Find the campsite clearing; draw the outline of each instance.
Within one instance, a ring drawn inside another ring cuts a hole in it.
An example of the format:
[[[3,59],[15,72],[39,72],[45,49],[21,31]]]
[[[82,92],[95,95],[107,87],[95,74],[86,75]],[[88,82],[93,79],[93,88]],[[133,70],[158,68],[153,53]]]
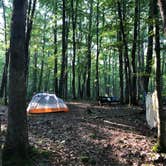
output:
[[[64,113],[34,114],[28,116],[29,132],[29,136],[30,142],[40,153],[33,157],[33,166],[55,166],[59,165],[74,166],[88,166],[92,165],[101,166],[115,166],[120,165],[125,166],[134,166],[149,164],[161,166],[166,164],[166,160],[165,156],[153,152],[152,147],[156,141],[156,137],[155,131],[150,130],[147,126],[145,119],[145,116],[140,109],[136,107],[118,106],[101,106],[93,105],[89,103],[69,102],[68,105],[70,110],[68,113]],[[6,116],[3,116],[2,122],[3,130],[5,129],[6,123]]]

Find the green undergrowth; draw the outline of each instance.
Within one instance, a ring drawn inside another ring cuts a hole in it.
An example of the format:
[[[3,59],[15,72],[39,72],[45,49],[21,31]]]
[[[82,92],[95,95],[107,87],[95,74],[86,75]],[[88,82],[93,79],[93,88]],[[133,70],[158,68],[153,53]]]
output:
[[[152,151],[158,153],[166,153],[166,149],[161,147],[157,142],[152,148]]]

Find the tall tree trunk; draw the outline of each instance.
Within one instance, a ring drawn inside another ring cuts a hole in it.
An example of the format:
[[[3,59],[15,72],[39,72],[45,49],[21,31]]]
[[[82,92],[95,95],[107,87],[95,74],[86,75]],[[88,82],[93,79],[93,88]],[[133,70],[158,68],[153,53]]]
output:
[[[106,55],[104,55],[103,59],[104,69],[103,74],[104,72],[104,94],[107,94],[108,90],[107,89],[108,79],[107,75],[108,67],[107,68],[108,64],[107,63],[108,59],[107,61],[108,56]]]
[[[141,5],[140,6],[141,2],[139,0],[138,5],[138,27],[137,31],[138,35],[138,39],[137,44],[138,44],[137,55],[138,53],[137,59],[138,63],[137,61],[137,101],[141,100],[140,99],[140,95],[142,92],[141,85],[140,87],[141,80],[140,73],[144,72],[143,71],[142,69],[141,56],[141,43],[144,43],[142,42],[141,41],[141,32],[140,30],[141,26],[140,28],[141,23],[140,19]]]
[[[126,92],[125,90],[126,95],[125,93],[126,99],[126,104],[131,104],[131,88],[132,90],[131,86],[132,88],[131,79],[131,71],[129,58],[128,53],[128,47],[127,43],[126,36],[124,29],[123,20],[124,18],[125,19],[123,14],[123,19],[122,17],[121,5],[119,1],[118,2],[118,12],[120,23],[120,27],[122,35],[123,42],[124,46],[124,53],[125,69],[126,85]]]
[[[91,51],[92,35],[92,23],[93,7],[93,0],[90,0],[90,7],[89,20],[88,35],[88,42],[87,40],[88,44],[87,57],[87,74],[86,89],[86,97],[89,98],[90,98],[91,94]]]
[[[40,73],[38,87],[38,91],[39,93],[42,89],[43,76],[44,66],[45,52],[45,41],[43,44],[42,53],[42,57],[41,64]]]
[[[33,77],[32,89],[32,93],[36,93],[37,91],[37,53],[38,55],[37,50],[35,50],[34,56],[33,60],[34,58],[34,64]]]
[[[166,34],[166,1],[164,0],[158,0],[159,8],[160,6],[160,11],[164,25],[164,31]]]
[[[72,95],[75,100],[76,96],[76,92],[75,77],[75,67],[76,51],[76,33],[77,17],[77,12],[78,0],[76,0],[76,2],[73,0],[71,0],[72,16],[72,24],[73,38],[72,36],[73,40],[73,52],[72,67]]]
[[[55,16],[54,21],[54,26],[53,30],[54,36],[54,87],[53,85],[54,89],[54,93],[58,95],[59,95],[58,80],[58,75],[57,77],[58,73],[58,59],[57,54],[58,50],[57,43],[58,45],[57,40],[57,1],[54,1],[55,5],[54,3],[54,18]]]
[[[78,80],[77,78],[78,82],[78,88],[77,97],[78,95],[80,99],[82,97],[81,92],[82,92],[81,87],[82,89],[81,82],[83,73],[82,70],[81,65],[78,66],[77,74],[78,72]],[[81,16],[79,22],[78,26],[79,32],[77,32],[77,41],[78,45],[77,43],[77,47],[79,50],[81,46],[80,45],[80,44],[83,38],[82,27],[82,20]],[[77,60],[78,64],[80,64],[80,56],[77,56]]]
[[[25,75],[27,83],[28,86],[29,67],[29,45],[31,37],[31,34],[33,22],[34,15],[36,6],[36,1],[38,0],[33,0],[33,3],[32,0],[29,0],[28,7],[28,11],[27,15],[28,14],[27,18],[26,31],[25,46],[25,54],[26,62],[25,62],[26,64]]]
[[[156,61],[156,86],[158,102],[158,141],[160,148],[161,146],[161,151],[166,152],[166,120],[165,122],[166,116],[166,110],[165,112],[162,108],[162,98],[161,91],[162,87],[161,80],[161,67],[160,50],[160,41],[159,24],[159,14],[157,6],[157,0],[154,0],[154,7],[155,25],[155,43]]]
[[[64,91],[64,97],[67,98],[68,94],[68,50],[67,52],[68,48],[68,38],[69,34],[70,20],[70,10],[68,11],[66,7],[66,16],[69,16],[65,18],[66,22],[66,24],[65,28],[66,26],[65,41],[65,51],[66,49],[65,54],[66,52],[65,59],[65,85],[64,88],[65,86]]]
[[[65,84],[66,78],[66,71],[67,73],[66,68],[66,1],[64,0],[62,1],[63,5],[63,14],[62,23],[63,21],[62,30],[62,58],[61,69],[61,73],[59,85],[59,93],[60,97],[64,97],[65,95],[65,88],[66,82]]]
[[[149,20],[148,35],[149,33],[148,38],[148,49],[147,51],[146,66],[144,80],[144,90],[147,94],[148,90],[149,80],[152,68],[152,62],[153,46],[153,35],[154,37],[153,30],[153,21],[152,21],[154,17],[154,0],[150,0],[149,5]]]
[[[4,0],[2,0],[3,17],[4,23],[4,32],[5,48],[5,65],[4,65],[2,78],[0,90],[0,97],[6,96],[5,97],[5,104],[7,104],[7,90],[8,78],[8,74],[9,58],[9,52],[8,47],[7,36],[7,32],[6,17],[6,8],[4,2]]]
[[[96,22],[96,38],[97,42],[96,40],[97,44],[97,48],[96,63],[96,75],[95,86],[96,98],[100,97],[99,96],[99,58],[100,50],[99,35],[99,13],[100,15],[99,10],[99,0],[97,0],[97,7]]]
[[[138,30],[137,32],[138,24],[138,8],[139,0],[135,0],[135,8],[134,23],[134,36],[133,40],[132,53],[132,67],[133,71],[132,80],[132,104],[135,105],[137,104],[136,98],[137,94],[137,83],[136,85],[137,78],[136,71],[137,73],[136,57],[137,41],[137,34]]]
[[[46,12],[45,14],[44,18],[45,16],[44,22],[45,20],[43,30],[43,38],[42,42],[43,40],[42,47],[42,55],[41,66],[39,79],[38,88],[38,92],[40,92],[42,88],[43,76],[44,66],[45,52],[46,37],[45,35],[46,27]]]
[[[50,73],[50,69],[48,63],[47,65],[45,73],[45,77],[44,86],[44,91],[47,92],[49,91],[49,87]],[[49,53],[48,56],[49,58]]]
[[[117,39],[118,37],[119,46],[119,50],[118,48],[119,52],[119,70],[120,84],[120,103],[123,104],[124,100],[123,92],[124,88],[123,81],[123,48],[122,43],[123,45],[122,41],[122,37],[120,29],[118,32]]]
[[[5,157],[9,160],[10,157],[16,156],[20,158],[25,158],[27,155],[27,150],[29,145],[28,140],[27,118],[26,113],[26,89],[25,68],[26,68],[25,64],[25,33],[26,17],[27,1],[25,0],[14,0],[13,3],[13,9],[11,29],[10,48],[10,62],[9,89],[9,102],[8,121],[7,134],[6,139],[3,156],[5,159]],[[16,165],[18,165],[16,160]]]

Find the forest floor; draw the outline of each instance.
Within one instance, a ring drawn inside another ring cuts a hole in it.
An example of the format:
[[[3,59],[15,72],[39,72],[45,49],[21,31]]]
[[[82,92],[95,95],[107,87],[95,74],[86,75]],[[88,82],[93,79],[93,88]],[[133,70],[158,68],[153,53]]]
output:
[[[156,131],[149,129],[146,123],[145,115],[139,107],[117,106],[119,105],[105,106],[99,106],[96,104],[92,104],[84,102],[67,102],[70,110],[68,113],[55,113],[35,115],[28,115],[29,135],[30,144],[39,152],[32,156],[33,162],[32,166],[89,166],[93,165],[100,166],[151,166],[162,166],[166,165],[166,156],[163,154],[159,154],[152,151],[152,148],[156,141]],[[5,130],[6,126],[6,115],[4,112],[2,119],[2,130]],[[1,107],[1,112],[6,109]]]

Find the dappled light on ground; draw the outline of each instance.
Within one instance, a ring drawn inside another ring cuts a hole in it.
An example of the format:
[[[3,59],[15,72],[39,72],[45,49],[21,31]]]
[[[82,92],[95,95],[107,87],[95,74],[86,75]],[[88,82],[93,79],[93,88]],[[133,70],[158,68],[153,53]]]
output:
[[[152,147],[156,140],[156,136],[155,131],[151,131],[147,126],[145,119],[145,114],[140,113],[140,109],[134,108],[130,108],[126,106],[116,106],[112,107],[104,106],[99,106],[86,103],[69,102],[68,105],[71,112],[65,113],[56,113],[33,115],[28,115],[29,134],[30,144],[41,151],[48,153],[47,157],[42,156],[34,158],[34,165],[39,166],[44,164],[46,166],[69,165],[75,166],[76,165],[83,166],[87,165],[106,166],[116,166],[120,165],[122,166],[151,164],[156,165],[162,165],[166,163],[165,157],[163,155],[152,152]]]

